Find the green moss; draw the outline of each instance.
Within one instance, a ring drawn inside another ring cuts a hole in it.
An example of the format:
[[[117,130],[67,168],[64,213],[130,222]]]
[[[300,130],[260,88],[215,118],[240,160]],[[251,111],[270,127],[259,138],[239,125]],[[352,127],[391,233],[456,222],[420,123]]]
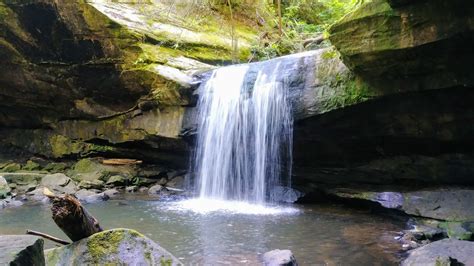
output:
[[[80,173],[86,173],[95,171],[97,168],[97,163],[93,161],[90,159],[85,158],[80,160],[73,166],[73,170]]]
[[[53,157],[58,158],[62,157],[66,155],[74,154],[78,154],[82,152],[85,148],[85,144],[81,142],[75,141],[72,140],[65,136],[61,135],[54,135],[49,138],[49,142],[51,147],[51,150]]]
[[[28,160],[26,164],[27,165],[25,165],[21,168],[24,170],[32,171],[35,170],[39,170],[41,168],[39,164],[31,160]]]
[[[467,230],[464,228],[462,223],[458,222],[443,222],[438,225],[439,228],[445,229],[447,233],[449,238],[452,238],[460,240],[471,240],[473,236],[472,232]]]
[[[99,263],[101,258],[105,256],[109,256],[111,254],[117,253],[122,240],[125,238],[125,230],[115,230],[113,231],[107,231],[96,234],[89,238],[87,244],[88,251],[93,259],[95,260],[94,263]]]
[[[10,163],[6,164],[6,165],[2,167],[2,170],[6,172],[15,172],[21,170],[21,165],[17,163]]]
[[[53,173],[62,172],[67,168],[67,164],[63,163],[48,163],[44,168],[44,170]]]

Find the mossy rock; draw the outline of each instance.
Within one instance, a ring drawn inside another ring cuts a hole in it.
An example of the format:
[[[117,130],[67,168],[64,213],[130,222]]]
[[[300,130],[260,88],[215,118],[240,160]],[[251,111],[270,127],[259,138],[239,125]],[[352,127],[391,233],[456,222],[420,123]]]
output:
[[[49,172],[54,173],[63,172],[68,167],[66,163],[48,163],[44,168],[44,170]]]
[[[40,164],[37,163],[31,160],[28,160],[26,164],[22,167],[22,170],[32,171],[36,170],[40,170],[41,168]]]
[[[5,165],[2,169],[3,171],[8,172],[16,172],[20,170],[21,170],[21,165],[17,163],[9,163]]]
[[[152,240],[134,230],[128,229],[113,229],[92,235],[88,238],[80,240],[69,245],[57,248],[51,249],[45,251],[46,260],[48,265],[108,265],[112,264],[117,265],[183,265],[179,260]]]

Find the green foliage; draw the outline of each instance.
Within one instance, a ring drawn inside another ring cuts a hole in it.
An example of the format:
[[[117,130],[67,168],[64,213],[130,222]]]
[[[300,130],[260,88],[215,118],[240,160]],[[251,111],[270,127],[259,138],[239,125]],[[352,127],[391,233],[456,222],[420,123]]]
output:
[[[340,19],[354,8],[359,0],[288,0],[282,2],[282,16],[283,32],[282,36],[276,34],[278,19],[274,6],[272,10],[274,17],[271,26],[274,28],[266,34],[269,38],[256,42],[252,47],[252,52],[256,60],[267,59],[291,53],[302,51],[308,48],[303,45],[306,40],[320,36],[327,36],[326,30],[334,23]],[[316,47],[309,47],[312,48],[324,47],[328,45],[328,41],[324,41]]]

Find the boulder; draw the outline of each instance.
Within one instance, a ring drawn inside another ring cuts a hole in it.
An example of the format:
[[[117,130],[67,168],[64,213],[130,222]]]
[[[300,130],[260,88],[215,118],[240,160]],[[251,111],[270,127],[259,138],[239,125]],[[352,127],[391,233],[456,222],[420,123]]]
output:
[[[8,197],[4,199],[0,199],[0,209],[5,208],[14,207],[18,207],[23,205],[23,202],[15,198],[9,197]]]
[[[129,193],[132,193],[138,191],[138,186],[129,186],[125,188],[125,191]]]
[[[59,193],[63,193],[72,194],[77,190],[75,183],[67,176],[61,173],[55,173],[57,174],[52,174],[44,176],[41,181],[41,185]]]
[[[108,179],[106,183],[108,185],[119,186],[123,186],[129,181],[124,176],[120,175],[113,175]]]
[[[450,239],[446,239],[437,241],[416,249],[410,251],[408,257],[400,264],[404,266],[427,265],[474,265],[474,257],[471,255],[474,254],[474,242],[465,241]],[[456,262],[456,264],[444,263],[446,262]]]
[[[81,202],[86,203],[93,203],[101,201],[105,201],[109,199],[109,196],[105,193],[104,192],[100,193],[97,191],[88,190],[84,189],[81,189],[75,193],[75,195]]]
[[[111,198],[115,197],[120,193],[117,189],[113,188],[112,189],[108,189],[103,192],[107,197]]]
[[[353,188],[349,189],[327,189],[326,192],[332,195],[347,199],[353,199],[366,200],[378,203],[383,207],[388,208],[401,210],[408,214],[428,218],[450,221],[455,221],[459,222],[466,221],[474,221],[474,210],[471,206],[474,201],[474,190],[470,189],[456,188],[432,189],[426,189],[415,191],[390,191],[378,192],[359,190]]]
[[[185,177],[183,176],[176,176],[170,179],[166,184],[167,187],[171,187],[179,189],[183,189],[184,187],[185,181]]]
[[[7,182],[3,176],[0,176],[0,199],[3,199],[7,197],[10,193],[11,189]]]
[[[78,185],[79,188],[84,189],[102,189],[104,186],[104,182],[101,180],[97,179],[95,180],[81,180]]]
[[[386,94],[404,91],[414,91],[461,87],[472,87],[474,83],[472,72],[467,69],[474,59],[472,49],[474,42],[472,36],[474,29],[474,4],[463,0],[454,0],[447,2],[443,0],[419,1],[393,0],[374,0],[364,2],[360,7],[333,25],[329,30],[331,43],[336,46],[346,64],[357,73],[371,80],[372,84],[378,84],[379,92]],[[429,57],[429,64],[425,61]]]
[[[95,234],[85,239],[80,240],[69,245],[57,248],[51,249],[45,251],[46,260],[48,265],[88,265],[92,264],[97,265],[111,264],[128,265],[183,265],[180,261],[171,254],[156,243],[143,235],[133,230],[127,229],[114,229]]]
[[[0,237],[0,265],[28,265],[41,266],[45,265],[45,259],[43,249],[44,241],[40,238],[35,236],[23,235],[4,235]]]
[[[151,187],[150,187],[148,191],[148,194],[151,195],[155,195],[159,194],[162,190],[163,192],[164,187],[160,185],[155,185]]]
[[[293,254],[290,250],[282,250],[276,249],[271,251],[270,251],[263,254],[263,264],[267,266],[296,266],[298,265],[295,258]]]

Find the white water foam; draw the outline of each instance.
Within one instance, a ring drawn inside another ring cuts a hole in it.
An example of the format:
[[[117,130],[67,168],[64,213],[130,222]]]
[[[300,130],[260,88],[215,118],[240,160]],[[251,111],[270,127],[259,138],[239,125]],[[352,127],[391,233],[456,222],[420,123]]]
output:
[[[185,200],[168,204],[167,208],[172,211],[191,211],[200,214],[222,213],[227,214],[263,215],[288,215],[300,213],[300,210],[296,208],[283,206],[254,204],[242,201],[234,201],[210,199],[195,198],[195,199]]]

